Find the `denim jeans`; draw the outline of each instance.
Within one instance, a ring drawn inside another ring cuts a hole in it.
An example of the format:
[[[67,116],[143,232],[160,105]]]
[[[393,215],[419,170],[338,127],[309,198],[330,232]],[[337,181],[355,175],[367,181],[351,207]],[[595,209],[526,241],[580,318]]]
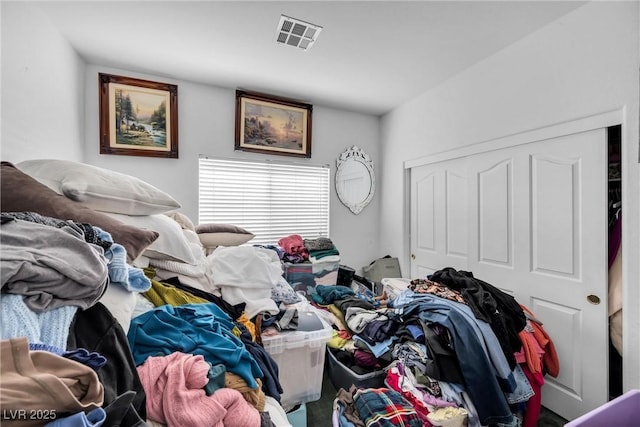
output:
[[[516,389],[511,393],[505,393],[507,400],[509,404],[515,404],[525,402],[529,400],[534,394],[533,390],[520,365],[516,365],[513,371],[513,374],[516,381]]]

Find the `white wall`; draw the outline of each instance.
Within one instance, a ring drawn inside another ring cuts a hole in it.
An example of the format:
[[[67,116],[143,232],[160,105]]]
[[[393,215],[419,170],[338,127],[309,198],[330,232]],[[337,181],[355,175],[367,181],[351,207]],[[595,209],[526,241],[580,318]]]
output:
[[[381,177],[381,241],[388,245],[391,252],[403,254],[403,271],[409,271],[409,238],[403,221],[408,217],[408,196],[398,189],[406,188],[403,162],[443,151],[614,110],[623,110],[625,118],[623,125],[623,178],[625,185],[623,199],[625,215],[623,248],[626,284],[625,356],[625,387],[640,387],[640,329],[639,325],[640,287],[638,283],[640,258],[639,203],[640,198],[638,161],[639,69],[638,2],[593,2],[584,6],[478,64],[389,113],[381,120],[381,153],[383,173]]]
[[[51,158],[81,161],[138,177],[173,195],[182,205],[185,214],[197,222],[198,198],[198,158],[200,154],[230,158],[264,158],[313,164],[331,164],[332,178],[335,174],[335,161],[341,152],[355,144],[369,154],[375,163],[379,162],[379,118],[372,116],[313,105],[312,159],[261,155],[234,151],[235,89],[210,86],[163,77],[159,69],[157,75],[142,75],[124,70],[84,63],[39,9],[26,2],[2,2],[2,159],[16,163],[26,159]],[[108,155],[99,155],[98,106],[98,72],[157,80],[178,85],[179,159],[169,159]],[[356,216],[340,203],[332,185],[331,194],[331,237],[342,254],[342,263],[358,270],[378,256],[379,196],[375,196],[371,204]]]
[[[330,164],[332,181],[335,174],[335,161],[341,152],[355,144],[359,146],[372,157],[374,163],[378,163],[379,131],[378,117],[314,105],[312,117],[312,159],[305,159],[234,151],[235,131],[235,89],[217,87],[141,74],[89,64],[86,68],[85,80],[86,108],[84,160],[88,163],[116,171],[131,174],[153,184],[172,195],[183,205],[182,212],[197,222],[198,214],[198,158],[200,154],[211,157],[265,159],[280,161],[313,164]],[[98,89],[98,72],[155,80],[178,85],[179,159],[167,159],[99,154]],[[331,190],[330,211],[331,237],[341,254],[342,263],[351,266],[357,270],[377,257],[378,233],[371,230],[378,230],[379,216],[379,197],[375,196],[372,202],[358,216],[354,215],[339,202],[333,184]]]
[[[40,10],[27,3],[1,2],[2,65],[1,70],[2,110],[1,159],[15,163],[33,157],[82,160],[84,105],[83,94],[83,74],[84,64],[69,44],[51,24]]]

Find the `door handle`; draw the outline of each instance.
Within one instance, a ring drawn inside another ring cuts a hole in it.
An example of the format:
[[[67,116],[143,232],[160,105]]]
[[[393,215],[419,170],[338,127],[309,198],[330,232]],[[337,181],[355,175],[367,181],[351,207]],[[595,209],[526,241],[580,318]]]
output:
[[[415,254],[411,254],[411,259],[413,260],[417,259],[416,258]]]
[[[596,305],[600,304],[600,298],[596,295],[591,294],[587,296],[587,301],[591,304]]]

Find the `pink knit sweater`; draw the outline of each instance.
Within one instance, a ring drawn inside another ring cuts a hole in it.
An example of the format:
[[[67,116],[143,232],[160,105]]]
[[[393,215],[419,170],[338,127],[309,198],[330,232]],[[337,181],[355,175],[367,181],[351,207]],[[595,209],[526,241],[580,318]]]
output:
[[[150,357],[137,369],[147,397],[146,406],[149,419],[165,424],[169,427],[260,427],[260,413],[245,400],[240,392],[227,388],[218,389],[211,397],[206,395],[204,388],[208,381],[209,365],[201,355],[193,355],[176,352],[168,356]]]

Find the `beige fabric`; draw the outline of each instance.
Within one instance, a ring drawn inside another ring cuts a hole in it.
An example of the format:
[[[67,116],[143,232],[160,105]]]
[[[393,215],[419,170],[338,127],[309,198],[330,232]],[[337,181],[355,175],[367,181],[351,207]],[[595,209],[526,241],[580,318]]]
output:
[[[621,356],[623,347],[622,342],[622,309],[610,317],[610,335],[612,343]]]
[[[622,309],[622,248],[620,248],[609,271],[608,311],[610,317]]]
[[[234,373],[227,371],[225,374],[225,387],[233,389],[241,393],[245,400],[259,411],[265,411],[265,402],[266,396],[261,387],[262,383],[260,379],[256,377],[256,381],[259,386],[255,389],[250,388],[244,379]]]
[[[190,230],[195,232],[195,226],[189,217],[184,214],[180,212],[172,212],[164,214],[171,218],[175,221],[184,229]]]
[[[218,233],[199,233],[198,236],[202,245],[206,248],[214,248],[220,246],[238,246],[248,242],[250,240],[255,236],[252,234],[243,234],[224,232],[220,232]]]
[[[132,292],[117,284],[109,283],[99,302],[103,304],[120,324],[125,334],[128,332],[133,313],[136,303],[136,292]]]
[[[622,355],[622,248],[620,248],[612,265],[609,271],[608,309],[610,326],[610,335],[612,343],[618,352]]]
[[[47,422],[43,418],[47,412],[54,416],[65,413],[87,412],[102,406],[104,397],[104,389],[95,371],[83,364],[46,351],[30,351],[26,337],[0,341],[0,371],[2,379],[0,383],[0,406],[5,415],[8,411],[24,410],[26,416],[40,409],[41,416],[28,419],[17,417],[18,419],[1,419],[2,426],[18,426],[22,427],[41,426]]]
[[[433,426],[444,427],[462,427],[466,425],[468,414],[467,410],[463,408],[446,407],[437,408],[426,416]]]
[[[238,246],[243,244],[254,238],[254,234],[241,227],[236,226],[232,224],[210,223],[204,223],[196,226],[196,231],[203,246],[208,249],[215,248],[219,246]],[[208,251],[208,255],[213,251]]]

